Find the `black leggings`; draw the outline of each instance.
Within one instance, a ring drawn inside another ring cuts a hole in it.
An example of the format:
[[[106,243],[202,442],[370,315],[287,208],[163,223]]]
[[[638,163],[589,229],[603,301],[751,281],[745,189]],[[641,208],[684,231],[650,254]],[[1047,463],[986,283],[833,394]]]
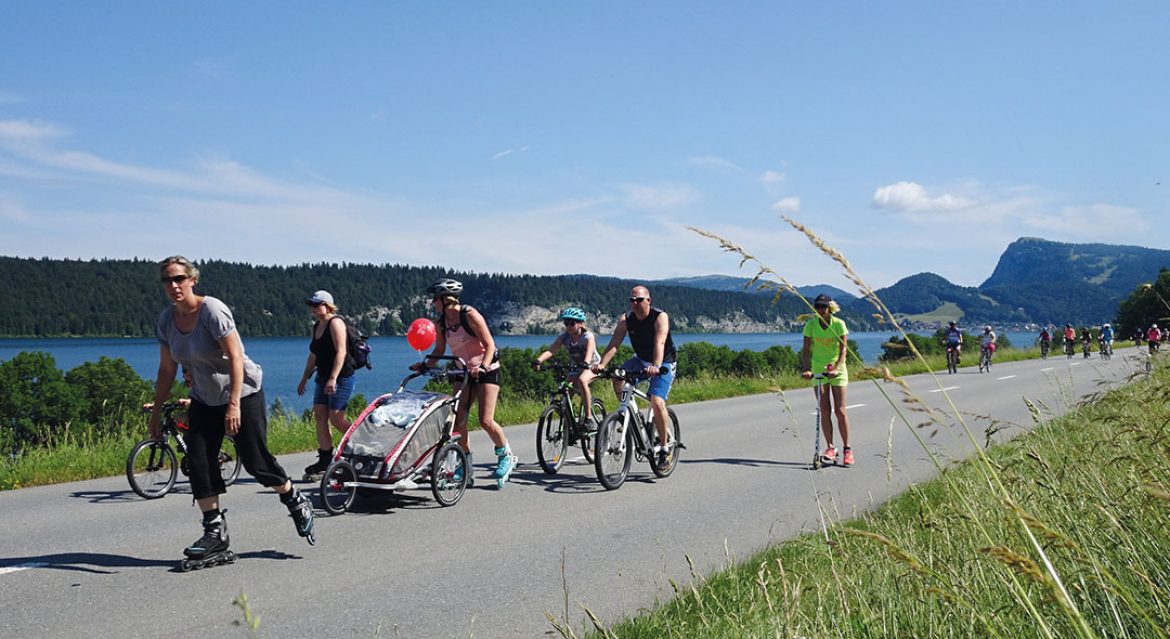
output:
[[[188,452],[187,458],[190,466],[190,481],[194,498],[199,499],[216,496],[227,491],[219,469],[218,455],[225,433],[224,421],[228,405],[210,406],[193,399],[188,410],[190,428],[186,437]],[[267,487],[281,486],[290,479],[266,446],[267,428],[266,406],[263,391],[259,391],[240,399],[240,428],[234,438],[241,462],[246,470],[261,484]]]

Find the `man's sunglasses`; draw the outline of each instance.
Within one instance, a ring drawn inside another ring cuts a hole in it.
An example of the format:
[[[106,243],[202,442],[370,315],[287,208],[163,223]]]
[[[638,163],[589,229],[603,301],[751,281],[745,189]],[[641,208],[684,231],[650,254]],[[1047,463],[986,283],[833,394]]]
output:
[[[632,303],[640,303],[649,299],[648,297],[642,297],[638,296],[640,297],[630,297],[629,300]]]
[[[180,274],[173,276],[163,276],[160,278],[160,282],[165,285],[168,284],[181,284],[187,280],[191,278],[191,276],[186,274]]]

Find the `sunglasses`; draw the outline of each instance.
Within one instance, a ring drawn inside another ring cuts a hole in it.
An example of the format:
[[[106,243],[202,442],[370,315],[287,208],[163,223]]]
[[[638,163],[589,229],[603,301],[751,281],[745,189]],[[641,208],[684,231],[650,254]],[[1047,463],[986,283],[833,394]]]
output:
[[[306,305],[314,308],[322,305],[325,302],[321,302],[305,301]]]
[[[640,297],[630,297],[629,300],[632,303],[640,303],[649,299],[648,297],[642,297],[638,296]]]
[[[814,304],[814,309],[826,309],[830,307],[828,305],[820,304],[816,304],[815,306]]]
[[[160,278],[160,282],[165,285],[168,284],[181,284],[187,280],[191,278],[191,276],[186,274],[180,274],[173,276],[163,276]]]
[[[563,324],[567,327],[576,325],[579,322],[575,320],[564,320]]]

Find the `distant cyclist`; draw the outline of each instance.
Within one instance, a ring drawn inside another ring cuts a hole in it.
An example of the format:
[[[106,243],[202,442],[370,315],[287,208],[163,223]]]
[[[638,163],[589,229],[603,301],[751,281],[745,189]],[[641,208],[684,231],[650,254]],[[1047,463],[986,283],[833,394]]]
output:
[[[1063,335],[1064,339],[1064,347],[1066,355],[1070,357],[1072,356],[1075,347],[1076,339],[1076,332],[1071,324],[1066,324]]]
[[[1090,329],[1087,326],[1081,329],[1080,340],[1082,344],[1083,354],[1084,358],[1088,358],[1091,352],[1092,337]]]
[[[586,314],[582,308],[571,307],[564,310],[560,316],[566,330],[552,342],[548,349],[539,354],[533,364],[533,369],[539,369],[540,365],[549,359],[561,348],[566,348],[573,370],[568,374],[578,394],[582,397],[584,414],[583,418],[587,429],[593,430],[596,426],[592,418],[591,393],[589,385],[595,376],[590,367],[600,362],[600,356],[597,351],[595,335],[585,326]]]
[[[989,361],[996,348],[996,342],[997,336],[990,325],[985,325],[982,334],[979,339],[981,352],[987,351]]]
[[[1051,334],[1047,326],[1042,328],[1039,336],[1039,340],[1042,354],[1045,358],[1050,350],[1051,342]]]
[[[955,321],[950,321],[947,328],[944,332],[944,344],[948,350],[954,350],[956,354],[956,362],[958,362],[961,355],[962,341],[962,332],[958,329]]]
[[[1112,352],[1114,337],[1114,331],[1110,323],[1105,323],[1102,328],[1100,338],[1102,351],[1111,354]]]
[[[1148,342],[1148,346],[1150,355],[1155,354],[1158,350],[1159,345],[1162,337],[1162,332],[1156,323],[1153,323],[1146,333],[1146,338]]]

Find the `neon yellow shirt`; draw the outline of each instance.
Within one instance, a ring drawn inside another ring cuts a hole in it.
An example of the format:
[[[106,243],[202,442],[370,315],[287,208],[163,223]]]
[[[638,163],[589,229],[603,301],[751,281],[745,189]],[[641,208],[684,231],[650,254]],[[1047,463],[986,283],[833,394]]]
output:
[[[809,319],[804,326],[803,335],[811,339],[811,369],[814,374],[819,374],[824,372],[828,364],[836,362],[840,354],[842,344],[847,340],[848,330],[843,320],[832,315],[828,327],[822,326],[819,316]],[[841,361],[836,371],[837,375],[830,380],[830,384],[838,386],[848,384],[848,373],[845,361]]]

